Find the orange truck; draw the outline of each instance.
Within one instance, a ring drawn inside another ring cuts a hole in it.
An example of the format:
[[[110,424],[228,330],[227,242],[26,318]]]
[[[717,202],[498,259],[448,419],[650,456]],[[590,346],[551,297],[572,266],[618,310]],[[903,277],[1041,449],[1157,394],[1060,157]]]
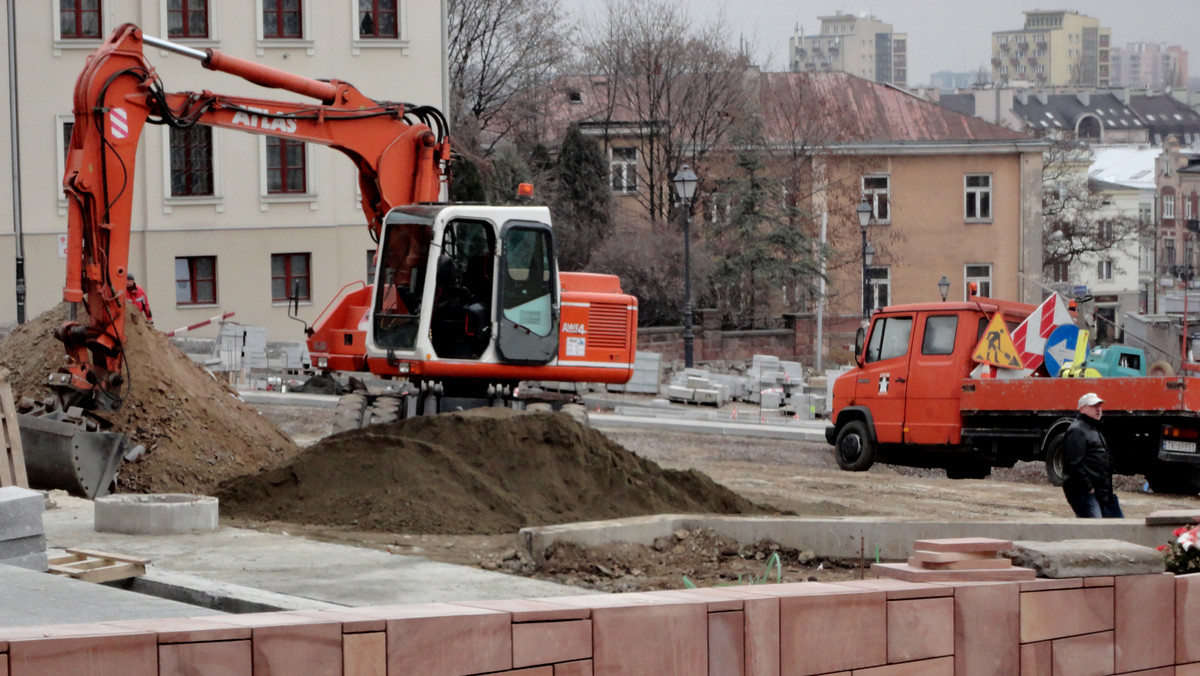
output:
[[[1010,331],[1034,311],[1035,306],[972,296],[966,303],[935,302],[890,306],[874,313],[868,328],[857,333],[855,354],[856,366],[836,379],[833,388],[831,425],[824,432],[842,470],[865,471],[877,460],[909,466],[945,468],[950,478],[983,478],[995,467],[1010,467],[1019,461],[1044,461],[1049,481],[1060,486],[1063,476],[1063,438],[1082,393],[1095,392],[1105,400],[1104,431],[1117,474],[1143,474],[1154,492],[1196,495],[1200,490],[1200,379],[1189,375],[1093,378],[1056,377],[992,378],[971,377],[978,365],[973,357],[984,331],[998,312]]]

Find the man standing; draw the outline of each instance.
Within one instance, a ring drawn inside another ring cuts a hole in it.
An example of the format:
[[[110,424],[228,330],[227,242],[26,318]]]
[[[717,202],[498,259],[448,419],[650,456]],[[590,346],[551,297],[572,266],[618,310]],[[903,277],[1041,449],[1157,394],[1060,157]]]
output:
[[[142,287],[136,283],[134,275],[129,272],[126,283],[127,300],[138,308],[149,321],[153,322],[147,295]]]
[[[1065,434],[1064,443],[1064,476],[1063,490],[1067,500],[1078,518],[1124,518],[1117,496],[1113,493],[1111,460],[1100,427],[1103,400],[1094,393],[1086,393],[1078,401],[1078,415]]]

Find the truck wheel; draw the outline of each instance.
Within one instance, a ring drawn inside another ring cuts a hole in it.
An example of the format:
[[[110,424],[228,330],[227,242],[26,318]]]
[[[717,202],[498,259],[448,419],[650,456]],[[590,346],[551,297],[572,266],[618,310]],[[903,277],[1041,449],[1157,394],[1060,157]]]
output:
[[[1147,482],[1154,493],[1194,496],[1200,493],[1200,467],[1178,463],[1156,462],[1146,474]]]
[[[873,465],[875,457],[875,443],[871,440],[866,422],[859,420],[854,420],[845,424],[839,432],[836,440],[835,453],[838,465],[841,469],[849,471],[866,471]]]
[[[1051,485],[1058,487],[1063,485],[1065,478],[1064,462],[1065,444],[1065,434],[1059,432],[1048,442],[1045,454],[1045,463],[1047,478]]]
[[[332,432],[337,433],[361,428],[363,424],[364,413],[367,406],[367,397],[361,394],[350,394],[340,397],[333,417]]]

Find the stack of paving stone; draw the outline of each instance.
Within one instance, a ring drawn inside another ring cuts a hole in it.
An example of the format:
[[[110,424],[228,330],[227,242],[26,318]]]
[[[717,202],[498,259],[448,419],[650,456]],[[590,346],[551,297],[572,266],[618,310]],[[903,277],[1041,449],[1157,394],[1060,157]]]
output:
[[[45,507],[45,498],[42,493],[20,487],[10,486],[0,488],[0,564],[20,567],[45,572],[48,568],[45,537],[42,518]]]
[[[949,538],[944,539],[916,540],[913,547],[914,551],[907,563],[877,563],[872,565],[872,573],[879,577],[885,577],[917,582],[1026,580],[1036,578],[1036,570],[1013,566],[1009,558],[1001,556],[1000,552],[1010,550],[1014,544],[1010,541],[990,538]]]
[[[727,401],[727,393],[721,383],[711,379],[709,374],[702,370],[693,368],[684,370],[668,387],[667,395],[671,401],[684,403],[713,405],[719,407]]]

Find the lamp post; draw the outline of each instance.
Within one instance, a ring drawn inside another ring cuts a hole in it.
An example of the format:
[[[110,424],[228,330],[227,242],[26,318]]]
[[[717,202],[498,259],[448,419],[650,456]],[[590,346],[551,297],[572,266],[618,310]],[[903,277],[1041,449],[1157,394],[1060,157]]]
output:
[[[937,285],[943,302],[945,302],[947,298],[949,289],[950,287],[950,283],[946,276],[942,276]]]
[[[693,347],[694,343],[692,302],[690,284],[690,215],[693,199],[698,182],[698,176],[685,163],[672,179],[678,196],[684,208],[684,225],[685,247],[684,272],[685,276],[685,301],[683,309],[683,322],[684,330],[683,337],[685,366],[689,368],[693,367],[694,361]]]
[[[869,318],[870,313],[869,294],[869,287],[867,275],[867,269],[871,262],[875,251],[867,241],[867,229],[872,212],[871,204],[864,197],[856,207],[856,211],[862,234],[862,282],[863,286],[862,301],[862,313],[864,320]]]

